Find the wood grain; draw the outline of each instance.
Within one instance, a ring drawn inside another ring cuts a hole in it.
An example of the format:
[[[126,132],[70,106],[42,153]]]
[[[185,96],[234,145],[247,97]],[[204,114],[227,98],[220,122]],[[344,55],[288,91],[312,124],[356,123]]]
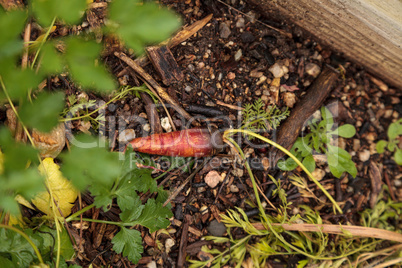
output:
[[[296,1],[282,0],[249,0],[263,10],[263,16],[281,16],[301,27],[336,51],[343,53],[349,59],[363,66],[371,73],[396,87],[402,89],[402,6],[402,0],[389,0],[385,1],[369,0],[350,1],[346,0],[300,0]]]

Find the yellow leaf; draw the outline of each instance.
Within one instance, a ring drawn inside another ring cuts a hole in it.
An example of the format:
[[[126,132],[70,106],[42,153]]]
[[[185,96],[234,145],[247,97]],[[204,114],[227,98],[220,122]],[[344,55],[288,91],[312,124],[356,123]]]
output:
[[[53,217],[55,215],[53,211],[55,211],[57,216],[61,216],[59,209],[60,209],[64,217],[65,217],[71,214],[71,210],[73,206],[78,194],[78,190],[74,188],[70,181],[63,177],[58,165],[54,163],[53,158],[45,158],[41,164],[38,168],[41,174],[44,174],[46,177],[46,184],[48,191],[40,193],[32,200],[32,203],[40,210],[45,213],[49,216]],[[50,196],[49,191],[52,195],[54,200],[50,200]],[[55,207],[54,206],[55,201],[59,205]]]

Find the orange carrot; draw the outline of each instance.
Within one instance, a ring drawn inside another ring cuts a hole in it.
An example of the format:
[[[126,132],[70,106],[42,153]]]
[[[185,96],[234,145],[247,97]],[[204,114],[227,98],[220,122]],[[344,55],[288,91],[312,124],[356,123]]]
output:
[[[131,146],[136,151],[144,153],[168,156],[195,157],[200,157],[211,156],[221,149],[223,144],[221,136],[218,131],[212,134],[206,129],[193,128],[185,130],[159,134],[155,134],[145,137],[136,138],[130,142],[127,146]]]

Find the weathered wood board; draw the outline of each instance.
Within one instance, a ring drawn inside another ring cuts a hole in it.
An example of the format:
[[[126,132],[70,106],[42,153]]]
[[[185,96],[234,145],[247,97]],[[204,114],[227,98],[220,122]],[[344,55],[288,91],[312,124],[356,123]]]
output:
[[[395,87],[402,89],[402,0],[284,0],[249,0],[262,9],[265,16],[282,16],[304,29],[336,51],[343,53],[347,58],[361,65],[372,74]]]

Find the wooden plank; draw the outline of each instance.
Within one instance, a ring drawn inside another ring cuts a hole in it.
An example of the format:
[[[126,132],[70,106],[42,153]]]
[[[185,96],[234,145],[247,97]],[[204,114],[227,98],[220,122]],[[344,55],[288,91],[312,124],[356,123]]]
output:
[[[282,0],[249,0],[263,10],[264,16],[283,16],[316,37],[336,51],[343,53],[349,59],[365,67],[367,71],[402,90],[402,0],[394,0],[381,1],[375,0],[300,0],[296,1]]]

